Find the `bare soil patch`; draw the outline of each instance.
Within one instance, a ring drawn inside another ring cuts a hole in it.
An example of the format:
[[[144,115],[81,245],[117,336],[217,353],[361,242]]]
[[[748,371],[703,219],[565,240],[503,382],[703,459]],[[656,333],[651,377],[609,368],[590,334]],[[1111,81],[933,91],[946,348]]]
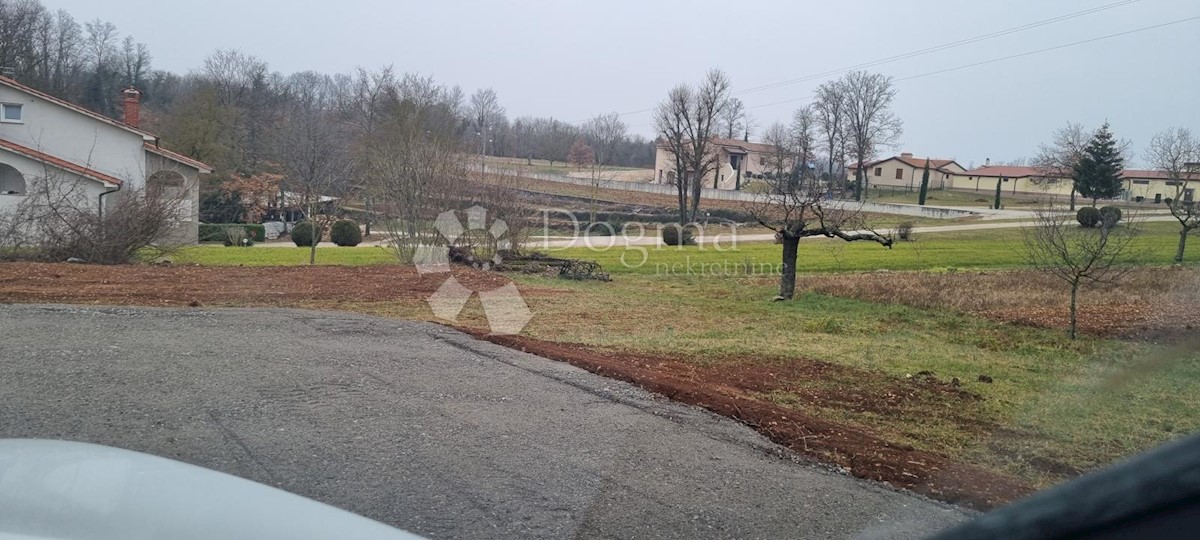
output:
[[[912,402],[927,410],[952,409],[946,405],[981,398],[930,377],[899,381],[880,373],[804,359],[788,359],[777,364],[764,364],[761,359],[741,361],[732,358],[709,367],[684,360],[595,348],[582,345],[543,341],[521,336],[493,336],[477,330],[465,329],[480,339],[565,362],[603,376],[623,380],[681,402],[692,404],[743,422],[774,441],[798,453],[843,467],[854,476],[886,483],[944,501],[983,510],[1023,497],[1034,489],[1010,477],[951,461],[947,457],[887,441],[871,431],[811,416],[799,410],[764,400],[761,393],[784,389],[814,403],[850,409],[896,413]],[[828,384],[827,390],[814,392],[790,387],[788,381],[818,379]]]
[[[961,272],[950,273],[898,272],[802,276],[797,285],[804,290],[828,295],[874,302],[902,304],[925,309],[949,309],[995,320],[1061,330],[1069,325],[1069,291],[1064,283],[1048,275],[1028,270]],[[1086,287],[1081,291],[1079,303],[1079,325],[1082,332],[1093,336],[1153,340],[1171,340],[1197,334],[1200,323],[1200,269],[1189,267],[1142,267],[1132,271],[1121,284]]]
[[[324,266],[263,267],[148,266],[144,265],[101,266],[47,263],[0,263],[0,302],[17,303],[72,303],[162,306],[217,305],[287,305],[306,301],[357,302],[390,301],[427,298],[446,280],[447,274],[420,275],[413,267],[398,265],[382,265],[355,267]],[[505,276],[456,267],[452,274],[466,286],[475,290],[491,290],[509,282]]]

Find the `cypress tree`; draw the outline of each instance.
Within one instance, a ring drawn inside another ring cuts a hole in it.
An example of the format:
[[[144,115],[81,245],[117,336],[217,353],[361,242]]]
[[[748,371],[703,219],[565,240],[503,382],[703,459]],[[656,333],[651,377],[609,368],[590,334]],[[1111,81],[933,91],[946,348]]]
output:
[[[994,205],[993,209],[999,210],[1001,207],[1001,200],[1002,186],[1003,178],[998,178],[996,188]]]
[[[1124,166],[1124,161],[1117,147],[1117,143],[1106,122],[1096,133],[1085,149],[1083,154],[1073,171],[1073,180],[1076,191],[1081,195],[1092,200],[1095,208],[1098,199],[1113,199],[1120,195],[1122,188],[1121,172]]]
[[[927,158],[924,168],[922,180],[919,195],[919,205],[924,206],[926,203],[929,185],[930,175],[930,160]]]

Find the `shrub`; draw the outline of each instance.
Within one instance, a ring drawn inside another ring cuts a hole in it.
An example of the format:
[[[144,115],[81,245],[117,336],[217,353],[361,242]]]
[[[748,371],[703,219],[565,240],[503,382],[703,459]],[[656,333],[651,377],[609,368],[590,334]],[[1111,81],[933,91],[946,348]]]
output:
[[[199,242],[225,242],[228,235],[226,230],[230,228],[239,228],[244,229],[252,241],[257,242],[265,241],[266,237],[266,233],[265,226],[261,224],[199,224]]]
[[[332,225],[330,233],[330,238],[336,245],[344,247],[353,247],[359,245],[362,241],[362,234],[358,224],[351,220],[339,220]]]
[[[1110,227],[1121,221],[1123,214],[1120,208],[1113,206],[1106,206],[1099,209],[1099,216],[1100,220],[1106,227]]]
[[[1082,227],[1089,228],[1095,227],[1100,223],[1101,217],[1100,211],[1093,207],[1083,207],[1078,210],[1077,215],[1077,220]]]
[[[223,232],[227,233],[222,243],[227,247],[250,247],[254,245],[254,241],[246,227],[226,227]]]
[[[904,241],[912,241],[912,231],[915,225],[911,222],[904,222],[899,224],[897,228],[897,233],[900,239]]]
[[[299,247],[308,247],[313,245],[315,235],[315,243],[319,243],[323,235],[323,230],[314,226],[313,222],[306,221],[295,224],[290,234],[292,241]],[[317,231],[314,236],[314,229]]]
[[[662,238],[664,243],[669,246],[696,245],[693,228],[689,226],[683,226],[676,224],[670,224],[664,226],[662,230]]]

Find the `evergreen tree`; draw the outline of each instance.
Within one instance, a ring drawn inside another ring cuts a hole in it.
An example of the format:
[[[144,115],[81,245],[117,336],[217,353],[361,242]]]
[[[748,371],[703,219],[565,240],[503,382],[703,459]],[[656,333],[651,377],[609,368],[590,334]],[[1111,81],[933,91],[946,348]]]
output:
[[[924,206],[926,203],[929,185],[930,175],[930,160],[927,158],[924,168],[922,180],[919,195],[919,205]]]
[[[1094,208],[1098,199],[1110,199],[1118,197],[1122,190],[1121,172],[1124,166],[1124,160],[1121,156],[1115,139],[1106,122],[1096,133],[1085,149],[1081,158],[1074,168],[1073,175],[1074,187],[1080,195],[1092,199]]]
[[[1001,209],[1002,200],[1001,196],[1002,192],[1002,186],[1003,178],[998,178],[996,187],[994,204],[993,208],[997,210]]]

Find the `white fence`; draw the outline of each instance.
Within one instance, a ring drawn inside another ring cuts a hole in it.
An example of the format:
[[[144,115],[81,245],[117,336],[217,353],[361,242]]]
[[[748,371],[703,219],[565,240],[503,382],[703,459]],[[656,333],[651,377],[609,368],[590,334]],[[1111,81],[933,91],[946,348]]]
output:
[[[833,201],[831,206],[855,207],[867,212],[942,219],[951,219],[975,215],[972,211],[948,208],[900,204],[845,201]],[[670,185],[639,182],[607,180],[598,180],[597,184],[599,188],[660,194],[673,196],[677,194],[675,187]],[[504,169],[488,166],[485,170],[490,173],[503,174],[547,181],[587,186],[593,185],[591,179],[577,178],[564,175],[533,172],[513,169]],[[753,202],[758,195],[743,191],[702,188],[701,197],[707,199]]]

